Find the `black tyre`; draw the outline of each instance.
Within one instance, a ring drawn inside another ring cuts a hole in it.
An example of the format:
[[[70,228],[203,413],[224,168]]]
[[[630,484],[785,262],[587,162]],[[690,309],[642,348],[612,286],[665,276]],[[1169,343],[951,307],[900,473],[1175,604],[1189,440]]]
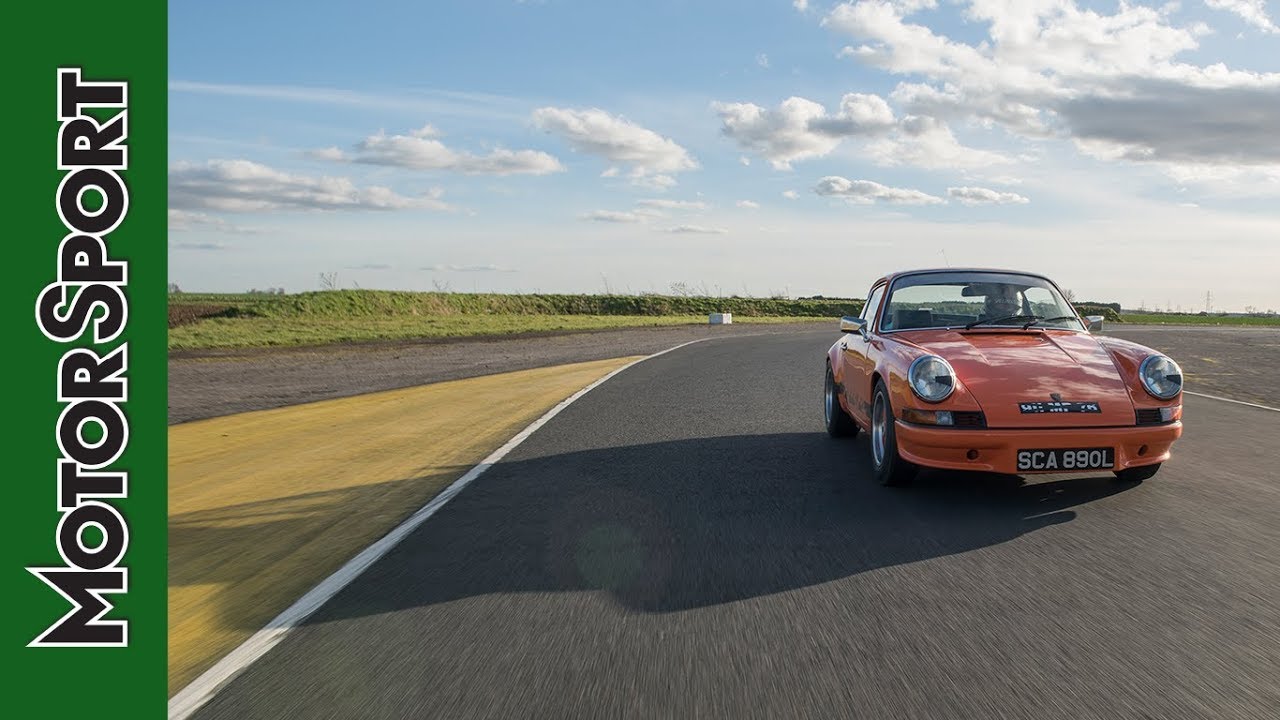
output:
[[[832,438],[852,437],[856,435],[859,429],[855,422],[844,411],[840,406],[832,369],[829,362],[827,362],[824,389],[824,414],[826,431]]]
[[[871,437],[871,452],[874,476],[884,486],[899,486],[908,484],[914,477],[919,468],[899,456],[896,438],[894,416],[887,389],[882,381],[877,381],[873,396],[870,433]]]
[[[1161,466],[1161,462],[1149,465],[1129,468],[1115,472],[1116,479],[1122,482],[1140,482],[1148,479],[1154,476],[1158,471]]]

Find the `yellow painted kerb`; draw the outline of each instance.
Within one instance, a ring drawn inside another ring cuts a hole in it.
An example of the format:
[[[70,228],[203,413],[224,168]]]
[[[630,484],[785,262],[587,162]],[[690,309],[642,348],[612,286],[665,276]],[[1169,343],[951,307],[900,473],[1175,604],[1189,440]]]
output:
[[[486,376],[192,422],[169,427],[169,690],[174,693],[342,564],[393,527],[528,424],[574,392],[637,358],[628,357]]]

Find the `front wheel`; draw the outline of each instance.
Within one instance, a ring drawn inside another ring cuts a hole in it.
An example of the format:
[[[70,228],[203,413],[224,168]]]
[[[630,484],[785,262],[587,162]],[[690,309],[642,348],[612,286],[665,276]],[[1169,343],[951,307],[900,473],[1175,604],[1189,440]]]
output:
[[[1140,482],[1148,479],[1154,476],[1158,471],[1161,466],[1161,462],[1153,464],[1137,467],[1129,468],[1115,472],[1116,479],[1122,482]]]
[[[900,457],[897,446],[894,416],[886,387],[882,381],[877,381],[874,392],[871,422],[871,438],[873,470],[875,477],[884,486],[899,486],[908,484],[914,477],[919,468]]]
[[[858,427],[840,406],[832,369],[829,362],[827,363],[824,387],[824,414],[826,431],[832,438],[853,437],[858,433]]]

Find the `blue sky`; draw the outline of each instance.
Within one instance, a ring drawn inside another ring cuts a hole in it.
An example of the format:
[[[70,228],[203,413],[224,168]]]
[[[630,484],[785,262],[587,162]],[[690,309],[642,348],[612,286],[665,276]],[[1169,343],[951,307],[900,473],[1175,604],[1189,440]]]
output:
[[[901,268],[949,264],[1023,268],[1048,273],[1082,298],[1200,310],[1210,289],[1218,309],[1280,308],[1280,138],[1280,30],[1265,0],[1213,0],[1145,5],[1063,0],[864,0],[860,2],[508,2],[170,3],[170,276],[186,290],[316,289],[321,273],[336,273],[341,287],[515,291],[664,292],[677,282],[714,293],[862,296],[874,277]]]

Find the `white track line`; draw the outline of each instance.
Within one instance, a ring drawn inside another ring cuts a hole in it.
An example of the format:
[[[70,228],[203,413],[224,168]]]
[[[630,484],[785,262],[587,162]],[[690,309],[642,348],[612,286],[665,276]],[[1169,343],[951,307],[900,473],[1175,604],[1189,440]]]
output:
[[[464,488],[498,462],[541,427],[578,399],[620,373],[637,364],[693,344],[715,338],[700,338],[638,359],[611,372],[559,403],[496,450],[386,535],[365,549],[324,580],[171,698],[168,704],[169,720],[184,720],[205,704],[222,688],[286,637],[285,636],[435,513]]]
[[[1184,390],[1184,394],[1217,400],[1230,403],[1237,404],[1270,411],[1280,412],[1280,408],[1278,408],[1242,401],[1229,398]]]

